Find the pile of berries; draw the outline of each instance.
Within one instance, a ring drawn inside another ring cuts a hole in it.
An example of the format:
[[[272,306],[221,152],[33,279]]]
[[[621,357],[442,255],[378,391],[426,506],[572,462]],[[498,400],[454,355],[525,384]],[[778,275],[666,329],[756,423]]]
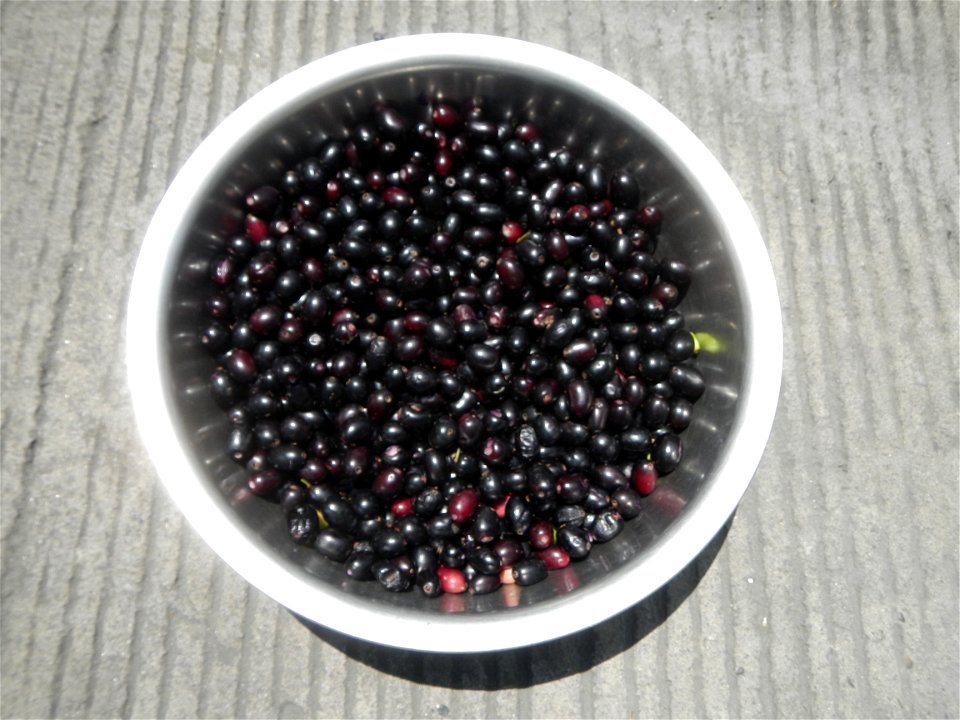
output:
[[[344,138],[327,140],[270,185],[253,189],[245,198],[243,231],[229,238],[209,267],[211,289],[199,338],[216,362],[209,389],[229,418],[228,454],[247,469],[249,491],[280,504],[292,539],[343,565],[349,578],[375,579],[392,592],[416,587],[425,594],[492,592],[505,583],[532,585],[618,535],[644,508],[644,498],[682,459],[681,437],[705,383],[695,365],[696,341],[677,308],[692,282],[688,265],[656,256],[662,211],[642,204],[641,189],[633,176],[575,156],[572,148],[552,146],[533,123],[490,119],[480,98],[459,106],[436,98],[406,109],[380,104]]]

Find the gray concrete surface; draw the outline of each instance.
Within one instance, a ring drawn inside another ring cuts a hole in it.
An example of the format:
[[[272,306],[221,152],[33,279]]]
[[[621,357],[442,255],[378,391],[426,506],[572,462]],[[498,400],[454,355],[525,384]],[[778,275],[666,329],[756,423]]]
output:
[[[958,717],[958,2],[722,3],[201,3],[7,2],[0,4],[2,75],[2,567],[0,574],[0,715],[7,717]],[[387,651],[307,628],[228,570],[183,522],[161,489],[133,428],[121,357],[125,296],[140,240],[167,183],[201,138],[245,98],[303,62],[373,37],[439,30],[483,31],[529,39],[570,51],[624,76],[658,98],[702,138],[732,175],[758,220],[771,254],[783,303],[786,365],[779,413],[764,460],[728,532],[667,589],[606,624],[562,642],[498,657],[434,658]]]

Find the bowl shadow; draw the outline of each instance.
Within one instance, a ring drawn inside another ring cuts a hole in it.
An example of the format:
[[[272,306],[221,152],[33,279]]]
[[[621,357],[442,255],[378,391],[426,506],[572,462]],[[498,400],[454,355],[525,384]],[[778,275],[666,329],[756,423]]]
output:
[[[393,648],[363,641],[334,631],[294,614],[296,618],[318,637],[351,658],[376,670],[420,684],[470,690],[522,689],[583,672],[621,653],[636,644],[665,621],[689,596],[713,563],[733,523],[732,515],[701,553],[670,581],[653,594],[619,614],[591,628],[554,640],[532,646],[503,651],[476,653],[435,653]]]

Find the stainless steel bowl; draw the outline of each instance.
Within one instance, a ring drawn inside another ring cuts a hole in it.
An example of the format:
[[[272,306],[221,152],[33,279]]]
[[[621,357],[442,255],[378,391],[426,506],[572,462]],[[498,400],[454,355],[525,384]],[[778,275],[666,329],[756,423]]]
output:
[[[453,652],[486,651],[535,644],[589,627],[629,607],[655,591],[694,559],[734,512],[757,467],[773,421],[781,379],[782,331],[779,304],[770,262],[753,218],[729,177],[695,135],[653,99],[623,79],[576,57],[535,44],[482,35],[436,34],[392,39],[356,47],[322,58],[278,80],[236,110],[201,143],[169,187],[146,233],[132,284],[126,329],[128,377],[137,421],[145,445],[168,492],[198,533],[241,576],[295,613],[353,637],[401,648]],[[304,155],[321,137],[338,135],[380,98],[402,103],[437,92],[454,99],[482,95],[503,114],[536,120],[554,140],[578,147],[579,153],[634,172],[665,215],[661,248],[694,267],[695,283],[682,308],[689,326],[714,338],[698,359],[709,386],[684,437],[686,452],[682,465],[649,498],[646,511],[613,542],[595,547],[588,560],[554,573],[543,583],[528,588],[507,587],[487,596],[456,595],[430,601],[417,592],[391,595],[374,583],[347,581],[342,568],[289,541],[278,508],[248,494],[243,472],[223,455],[226,421],[206,394],[211,363],[195,337],[205,291],[207,261],[239,221],[238,202],[249,188],[277,176],[288,162]]]

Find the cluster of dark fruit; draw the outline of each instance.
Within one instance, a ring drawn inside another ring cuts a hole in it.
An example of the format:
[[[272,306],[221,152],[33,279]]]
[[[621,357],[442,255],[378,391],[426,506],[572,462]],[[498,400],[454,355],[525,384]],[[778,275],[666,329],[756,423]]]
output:
[[[691,363],[696,343],[677,308],[692,279],[683,262],[655,259],[661,212],[642,204],[639,183],[629,174],[577,159],[566,147],[550,147],[532,123],[492,122],[476,99],[462,108],[443,101],[424,102],[406,114],[382,104],[345,139],[331,139],[283,175],[275,185],[256,188],[245,198],[245,226],[209,264],[212,284],[201,341],[217,359],[210,389],[231,420],[228,453],[249,470],[249,491],[280,503],[293,539],[344,565],[348,577],[376,580],[394,592],[418,586],[423,593],[490,592],[504,583],[532,584],[618,535],[662,476],[677,468],[693,404],[705,390],[702,376]]]

